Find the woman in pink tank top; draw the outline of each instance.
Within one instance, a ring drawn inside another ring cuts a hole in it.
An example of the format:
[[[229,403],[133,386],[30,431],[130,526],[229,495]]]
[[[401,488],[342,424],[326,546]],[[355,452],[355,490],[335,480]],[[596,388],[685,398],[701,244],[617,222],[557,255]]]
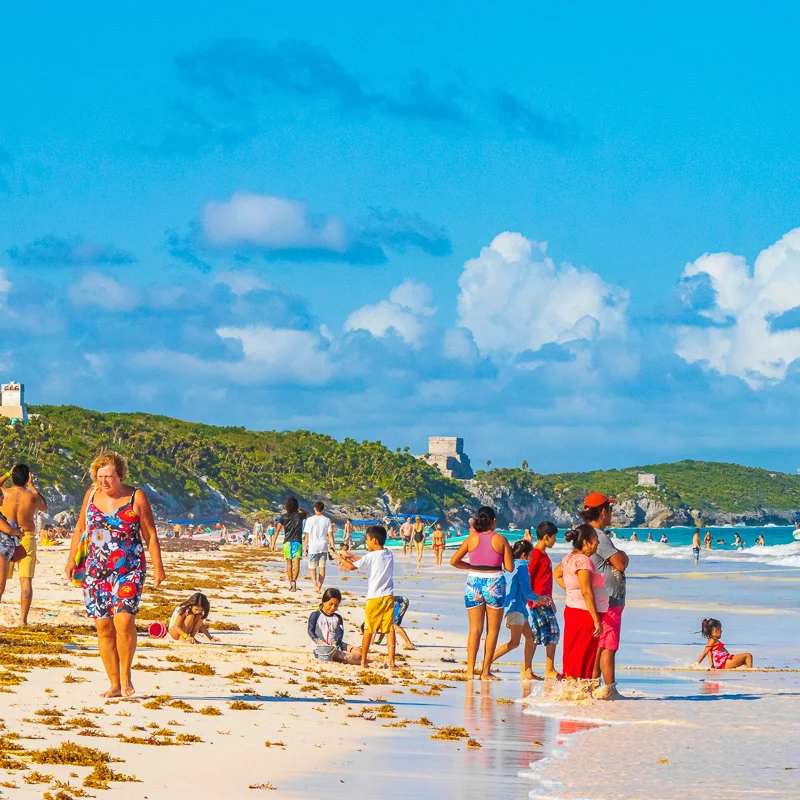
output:
[[[492,508],[485,506],[480,508],[470,527],[470,533],[453,556],[450,563],[456,568],[469,570],[464,596],[469,622],[469,632],[467,646],[467,678],[473,678],[477,656],[485,622],[487,631],[483,665],[481,671],[481,680],[497,680],[490,672],[504,611],[506,582],[503,570],[510,572],[514,569],[513,557],[507,539],[496,532],[496,515]]]

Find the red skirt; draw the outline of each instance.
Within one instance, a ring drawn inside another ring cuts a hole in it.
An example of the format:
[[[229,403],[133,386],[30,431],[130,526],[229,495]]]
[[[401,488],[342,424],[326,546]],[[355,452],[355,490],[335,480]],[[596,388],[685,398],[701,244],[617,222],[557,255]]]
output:
[[[564,613],[563,661],[563,672],[566,677],[581,679],[591,679],[593,676],[597,652],[599,647],[599,637],[594,637],[594,623],[591,615],[587,610],[565,606]],[[601,621],[604,615],[598,614]]]

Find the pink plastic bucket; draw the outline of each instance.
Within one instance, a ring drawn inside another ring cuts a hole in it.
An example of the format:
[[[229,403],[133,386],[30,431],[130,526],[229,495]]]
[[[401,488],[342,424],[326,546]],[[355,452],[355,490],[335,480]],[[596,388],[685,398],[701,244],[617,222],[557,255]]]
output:
[[[163,623],[159,622],[153,622],[149,627],[149,636],[152,638],[156,638],[160,639],[165,637],[167,633],[167,627]]]

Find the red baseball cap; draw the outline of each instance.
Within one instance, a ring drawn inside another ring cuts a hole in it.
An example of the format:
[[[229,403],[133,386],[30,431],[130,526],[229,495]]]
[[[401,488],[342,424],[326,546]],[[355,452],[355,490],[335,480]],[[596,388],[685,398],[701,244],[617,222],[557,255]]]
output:
[[[591,492],[585,499],[584,504],[585,508],[596,508],[606,504],[614,504],[617,502],[615,498],[610,498],[599,492]]]

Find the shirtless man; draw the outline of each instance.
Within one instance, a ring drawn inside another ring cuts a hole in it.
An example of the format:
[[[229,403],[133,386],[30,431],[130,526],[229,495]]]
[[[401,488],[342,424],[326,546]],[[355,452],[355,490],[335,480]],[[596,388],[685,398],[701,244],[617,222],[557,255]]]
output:
[[[0,511],[12,526],[18,528],[20,533],[20,543],[26,550],[27,556],[18,563],[21,592],[21,626],[27,626],[32,599],[32,582],[34,575],[36,562],[35,511],[47,511],[47,503],[33,483],[29,467],[25,464],[17,464],[0,478],[3,500]],[[6,576],[1,576],[0,581],[0,599],[5,588]],[[12,577],[14,569],[14,563],[9,562],[7,577]],[[10,488],[4,488],[9,478],[12,484]]]

